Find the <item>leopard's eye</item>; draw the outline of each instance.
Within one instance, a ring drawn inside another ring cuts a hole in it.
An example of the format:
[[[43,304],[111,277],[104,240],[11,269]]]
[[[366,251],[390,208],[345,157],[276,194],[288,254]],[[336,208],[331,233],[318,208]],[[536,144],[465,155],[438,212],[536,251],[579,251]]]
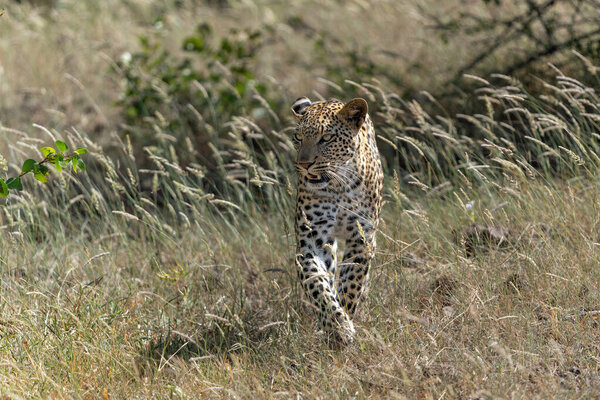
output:
[[[327,142],[331,140],[332,138],[333,140],[333,135],[331,134],[324,134],[322,137],[322,141]]]
[[[297,142],[301,142],[302,138],[302,136],[298,133],[300,132],[295,132],[293,136],[293,140]]]

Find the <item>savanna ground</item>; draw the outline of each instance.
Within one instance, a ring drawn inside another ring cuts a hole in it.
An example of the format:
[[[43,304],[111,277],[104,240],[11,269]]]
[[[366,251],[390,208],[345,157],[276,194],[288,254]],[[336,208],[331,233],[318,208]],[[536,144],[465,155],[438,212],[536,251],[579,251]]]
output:
[[[504,74],[465,77],[459,86],[454,78],[464,61],[478,56],[476,31],[458,30],[440,38],[429,22],[458,13],[463,2],[391,1],[296,1],[288,5],[275,1],[65,1],[0,2],[0,119],[0,177],[15,175],[25,157],[40,158],[36,149],[58,140],[88,148],[86,173],[53,173],[47,185],[24,179],[25,189],[0,202],[0,395],[8,399],[33,398],[473,398],[600,398],[600,165],[598,80],[593,55],[570,49],[516,74],[533,83],[529,86]],[[356,316],[358,340],[346,349],[331,349],[316,331],[316,320],[304,299],[294,270],[292,121],[286,108],[299,96],[349,98],[358,94],[368,99],[375,120],[387,177],[384,213],[369,291]],[[473,16],[520,15],[519,2],[465,2]],[[484,71],[511,64],[502,51],[478,66]],[[450,87],[458,101],[434,100],[434,95],[447,96]],[[557,1],[557,13],[567,15],[567,2]],[[530,28],[550,35],[544,23]],[[188,53],[193,62],[179,64]]]

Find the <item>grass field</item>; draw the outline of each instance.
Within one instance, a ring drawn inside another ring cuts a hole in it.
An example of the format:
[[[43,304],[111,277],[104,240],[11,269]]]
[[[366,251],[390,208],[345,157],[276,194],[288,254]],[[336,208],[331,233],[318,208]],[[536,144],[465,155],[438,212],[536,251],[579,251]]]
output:
[[[474,197],[475,205],[468,214],[458,200],[433,198],[414,201],[414,210],[387,203],[377,260],[368,297],[357,317],[358,341],[342,351],[330,350],[316,331],[310,308],[303,303],[291,269],[292,243],[281,217],[257,217],[236,229],[210,225],[185,229],[168,240],[156,240],[140,220],[116,224],[114,233],[102,232],[94,237],[57,232],[56,237],[39,243],[14,237],[2,251],[2,392],[10,398],[28,397],[137,398],[257,397],[404,398],[476,397],[481,398],[591,398],[599,394],[598,259],[598,186],[571,183],[556,187],[534,184],[507,192]],[[513,229],[512,243],[501,250],[480,250],[470,259],[453,241],[451,227],[462,228],[471,218],[489,220]]]
[[[424,110],[436,101],[427,96],[410,102],[371,76],[357,89],[372,105],[386,171],[385,204],[369,291],[356,316],[357,341],[345,349],[331,349],[316,329],[316,320],[301,291],[294,268],[293,206],[294,200],[293,153],[289,136],[292,119],[286,114],[276,115],[277,122],[254,124],[251,114],[232,118],[212,176],[221,176],[220,191],[209,192],[203,165],[180,161],[172,141],[149,149],[151,167],[141,167],[135,141],[125,135],[118,101],[121,81],[109,68],[126,52],[135,52],[138,34],[158,29],[161,42],[174,50],[199,20],[213,20],[223,31],[237,24],[275,24],[284,38],[258,58],[260,77],[279,83],[282,97],[319,93],[346,96],[320,77],[321,69],[302,70],[288,61],[311,51],[282,23],[317,2],[301,1],[286,9],[277,1],[232,2],[229,8],[203,2],[178,8],[171,2],[131,1],[64,1],[48,9],[10,2],[0,22],[0,177],[15,172],[26,157],[38,157],[36,149],[57,139],[88,148],[86,174],[54,173],[47,185],[24,179],[25,190],[0,201],[0,398],[167,399],[225,398],[584,399],[600,397],[600,188],[599,103],[594,89],[556,71],[554,79],[541,81],[546,92],[532,95],[510,77],[471,78],[470,96],[480,101],[480,112],[456,116]],[[462,57],[459,37],[445,47],[428,42],[419,12],[429,2],[381,1],[377,9],[362,1],[324,3],[325,12],[305,17],[309,27],[333,21],[341,38],[352,34],[356,44],[413,56],[432,69],[419,71],[404,56],[389,64],[414,87],[432,90],[443,80],[444,65]],[[366,13],[373,18],[358,35],[342,22]],[[169,137],[165,127],[155,123],[156,136]],[[392,31],[380,26],[395,21]],[[157,27],[156,14],[165,27]]]

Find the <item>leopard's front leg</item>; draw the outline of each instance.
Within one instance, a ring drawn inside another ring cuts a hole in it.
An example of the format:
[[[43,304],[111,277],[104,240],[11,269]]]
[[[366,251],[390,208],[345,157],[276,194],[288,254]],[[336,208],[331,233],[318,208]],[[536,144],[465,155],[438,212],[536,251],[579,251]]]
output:
[[[373,224],[364,219],[353,219],[354,223],[347,228],[350,230],[350,235],[346,243],[343,259],[340,265],[340,271],[338,289],[340,303],[350,316],[354,314],[367,285],[371,263],[375,253],[376,245],[376,229]]]
[[[336,264],[336,241],[333,237],[334,227],[336,221],[337,207],[331,204],[323,204],[318,203],[300,205],[297,214],[297,250],[296,261],[303,289],[318,312],[324,331],[344,343],[353,341],[354,327],[348,315],[339,302],[334,283]]]

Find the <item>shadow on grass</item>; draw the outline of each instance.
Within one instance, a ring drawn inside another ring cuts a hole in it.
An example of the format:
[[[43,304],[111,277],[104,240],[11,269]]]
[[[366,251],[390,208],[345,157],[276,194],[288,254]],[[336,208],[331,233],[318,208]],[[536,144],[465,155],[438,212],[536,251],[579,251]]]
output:
[[[141,368],[142,373],[170,360],[175,357],[185,361],[196,361],[215,357],[228,359],[230,354],[245,353],[259,354],[264,351],[265,347],[271,347],[284,336],[289,337],[294,335],[284,334],[289,329],[285,321],[268,322],[273,315],[263,315],[259,312],[248,310],[240,314],[230,314],[228,318],[207,314],[197,330],[193,335],[175,330],[159,332],[142,348],[138,364]],[[296,325],[295,321],[290,324]]]

